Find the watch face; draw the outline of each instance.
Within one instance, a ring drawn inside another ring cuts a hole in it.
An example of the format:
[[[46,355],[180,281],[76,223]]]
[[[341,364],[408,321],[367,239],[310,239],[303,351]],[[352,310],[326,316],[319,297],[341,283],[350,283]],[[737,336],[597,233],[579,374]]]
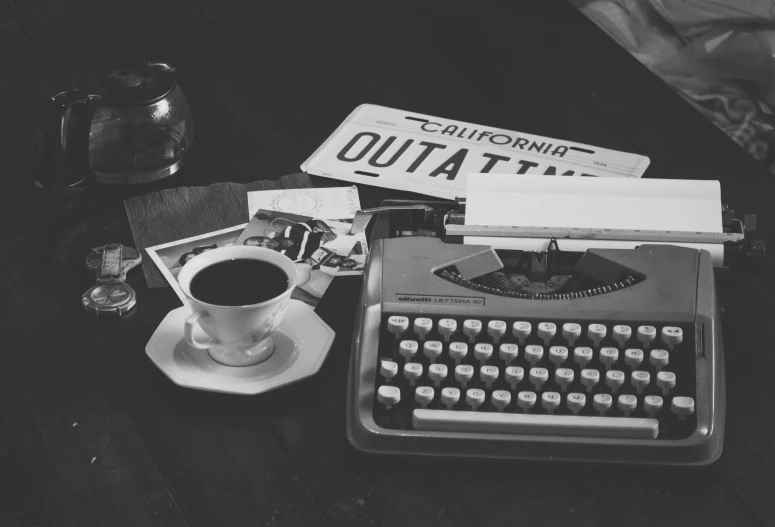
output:
[[[120,315],[130,310],[136,304],[136,298],[134,290],[125,283],[109,283],[94,286],[85,292],[82,298],[82,303],[87,310],[93,313],[115,313]]]

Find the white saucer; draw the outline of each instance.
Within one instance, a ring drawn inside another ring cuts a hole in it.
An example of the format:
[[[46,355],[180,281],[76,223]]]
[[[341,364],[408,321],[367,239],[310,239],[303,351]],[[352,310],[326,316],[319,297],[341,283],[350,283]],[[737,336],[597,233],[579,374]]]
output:
[[[187,344],[183,336],[184,321],[191,312],[190,307],[184,306],[171,311],[160,324],[146,346],[146,353],[155,364],[176,384],[183,387],[215,392],[250,395],[266,392],[298,381],[317,373],[326,357],[334,338],[334,333],[306,303],[290,299],[286,315],[273,336],[275,343],[275,351],[269,359],[256,365],[241,367],[231,367],[215,362],[206,351],[192,348]]]

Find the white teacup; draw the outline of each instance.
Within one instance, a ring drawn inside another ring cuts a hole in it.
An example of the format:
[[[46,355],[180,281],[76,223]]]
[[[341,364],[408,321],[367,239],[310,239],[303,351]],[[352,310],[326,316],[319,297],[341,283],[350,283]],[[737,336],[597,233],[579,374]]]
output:
[[[269,358],[274,350],[274,343],[271,337],[285,314],[290,297],[299,277],[296,266],[291,259],[270,249],[251,246],[233,246],[209,250],[198,255],[185,264],[178,276],[178,281],[194,312],[185,320],[184,333],[187,344],[198,349],[206,349],[213,360],[228,366],[247,366],[259,363]],[[227,306],[210,304],[193,297],[190,290],[191,281],[198,272],[213,264],[234,259],[254,259],[271,263],[283,270],[288,278],[288,287],[279,295],[266,301],[250,305],[238,306]],[[195,325],[199,325],[209,339],[200,341],[194,337]]]

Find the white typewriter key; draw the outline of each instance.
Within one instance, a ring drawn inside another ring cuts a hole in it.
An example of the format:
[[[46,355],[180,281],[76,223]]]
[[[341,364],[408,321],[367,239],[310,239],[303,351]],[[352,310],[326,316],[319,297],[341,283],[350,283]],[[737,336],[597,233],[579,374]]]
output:
[[[397,375],[398,371],[398,366],[395,362],[391,361],[382,361],[380,365],[380,373],[388,382]]]
[[[576,415],[582,410],[583,410],[586,404],[586,395],[582,393],[571,393],[567,395],[566,404],[567,408],[572,411],[573,414]]]
[[[530,322],[518,321],[513,323],[512,329],[512,333],[514,337],[518,339],[520,345],[525,345],[525,340],[530,334],[532,330],[532,326]]]
[[[664,396],[667,396],[670,390],[676,386],[676,375],[672,372],[662,371],[657,374],[657,378],[656,383],[657,387],[661,388]]]
[[[468,319],[463,322],[463,331],[464,335],[469,336],[469,343],[474,343],[477,336],[481,333],[482,329],[482,323],[480,320]]]
[[[631,370],[636,369],[643,361],[644,355],[643,350],[639,349],[632,348],[625,350],[624,355],[624,360],[625,364],[629,366]]]
[[[648,413],[651,418],[655,418],[663,406],[663,401],[662,397],[658,396],[647,396],[644,398],[643,409]]]
[[[650,373],[646,371],[633,371],[631,375],[631,384],[637,391],[638,395],[642,394],[644,389],[649,386],[650,380]]]
[[[478,389],[468,389],[466,392],[466,403],[475,411],[484,403],[485,399],[485,394],[484,390]]]
[[[561,397],[559,393],[555,392],[543,392],[541,399],[541,406],[548,411],[549,414],[553,414],[553,413],[559,406],[561,401]]]
[[[599,347],[601,342],[605,337],[607,333],[607,329],[605,325],[601,324],[590,324],[588,327],[587,335],[589,339],[593,341],[595,347]]]
[[[536,391],[540,392],[543,385],[547,382],[549,377],[548,370],[544,368],[531,368],[529,375],[529,379],[531,383],[536,387]]]
[[[650,344],[656,337],[656,328],[653,326],[640,326],[637,331],[637,340],[643,343],[645,349],[649,349],[648,348]]]
[[[423,368],[422,364],[416,363],[406,363],[404,366],[404,376],[409,382],[410,386],[414,387],[417,380],[422,376]]]
[[[438,323],[438,331],[442,336],[445,342],[449,342],[450,338],[455,332],[457,329],[457,322],[453,319],[441,319]]]
[[[598,411],[600,416],[605,416],[605,413],[611,408],[613,399],[611,395],[607,394],[596,394],[593,398],[593,408]]]
[[[448,374],[448,367],[443,364],[430,364],[428,375],[431,380],[433,380],[436,388],[439,388],[441,383],[447,378]]]
[[[492,388],[492,383],[498,380],[499,372],[499,368],[495,366],[482,366],[480,369],[480,380],[484,382],[488,390]]]
[[[388,322],[387,327],[389,332],[393,333],[397,340],[408,329],[409,323],[409,319],[404,316],[392,316],[388,318]]]
[[[414,358],[417,353],[419,347],[417,342],[412,340],[403,340],[399,345],[399,353],[406,361],[410,361]]]
[[[631,327],[626,325],[616,325],[613,329],[612,334],[614,341],[618,343],[620,347],[624,347],[626,343],[630,339],[632,332]]]
[[[435,393],[434,389],[432,387],[422,386],[416,388],[415,393],[415,401],[419,404],[424,408],[433,401]]]
[[[574,350],[574,361],[579,364],[581,368],[585,368],[588,363],[592,361],[593,356],[593,352],[591,348],[587,347],[576,347]]]
[[[537,331],[537,336],[543,340],[545,346],[549,346],[552,338],[556,335],[557,329],[556,324],[547,322],[543,322],[538,324]]]
[[[686,417],[694,413],[694,409],[695,405],[693,398],[680,396],[672,398],[671,408],[674,413],[682,420]]]
[[[580,377],[581,379],[581,384],[587,387],[587,392],[591,393],[600,380],[600,375],[598,371],[594,369],[585,369],[581,371]]]
[[[619,356],[619,352],[617,348],[605,347],[600,350],[600,361],[605,367],[606,371],[609,371],[611,367],[618,361]]]
[[[457,364],[467,356],[468,350],[468,344],[464,343],[456,342],[450,344],[449,349],[449,355],[455,362]]]
[[[677,327],[666,326],[661,329],[661,339],[667,346],[670,351],[677,345],[681,343],[683,339],[683,333],[681,328]]]
[[[378,391],[377,396],[378,401],[382,404],[389,410],[392,406],[400,403],[401,395],[399,387],[393,386],[384,385],[379,387]]]
[[[580,338],[582,329],[580,325],[576,323],[564,323],[562,329],[562,336],[568,341],[568,345],[572,347],[577,339]]]
[[[453,388],[449,387],[443,389],[441,393],[441,402],[445,405],[448,410],[452,410],[454,405],[458,403],[460,398],[460,390],[457,388]]]
[[[660,372],[663,368],[667,366],[669,362],[669,355],[668,351],[660,349],[652,349],[649,356],[649,361],[655,368],[657,372]]]
[[[441,355],[443,348],[442,342],[437,341],[426,341],[423,346],[423,354],[429,359],[431,364],[435,363],[435,360]]]
[[[507,366],[511,364],[511,362],[517,358],[518,354],[518,345],[509,343],[504,343],[499,346],[499,357]]]
[[[455,369],[455,379],[460,383],[462,388],[465,389],[467,385],[473,378],[474,370],[473,366],[467,365],[458,365]]]
[[[488,323],[487,333],[492,337],[494,343],[497,344],[502,336],[505,335],[507,328],[507,323],[501,320],[493,320]]]
[[[505,373],[504,379],[510,385],[512,390],[516,390],[517,386],[524,378],[524,369],[520,367],[511,366],[506,368]]]
[[[606,377],[605,381],[606,385],[610,387],[613,394],[617,393],[618,388],[622,386],[625,380],[625,376],[623,372],[618,370],[610,370],[606,372]]]
[[[529,345],[525,347],[524,354],[525,358],[530,364],[534,366],[542,359],[544,352],[543,346],[535,345]]]
[[[567,368],[558,368],[555,372],[555,382],[561,387],[561,391],[564,393],[566,392],[569,385],[573,383],[574,377],[574,370]]]
[[[566,361],[568,357],[568,348],[563,346],[552,346],[549,351],[549,360],[553,363],[558,367]]]
[[[484,366],[488,360],[492,357],[493,350],[493,346],[488,343],[480,343],[475,345],[474,350],[474,358],[480,361],[480,365]]]
[[[503,390],[494,390],[491,395],[491,403],[499,412],[503,412],[509,405],[511,401],[511,395],[509,391]]]
[[[432,320],[429,318],[421,317],[414,320],[413,328],[414,332],[419,338],[422,342],[428,333],[432,330],[433,324]]]
[[[530,391],[523,391],[518,394],[517,399],[517,405],[522,409],[524,413],[529,413],[530,409],[532,409],[536,403],[537,397],[535,393]]]
[[[619,410],[623,413],[625,417],[629,417],[631,413],[636,410],[637,404],[637,398],[633,395],[629,395],[623,394],[618,396],[617,402],[617,406]]]

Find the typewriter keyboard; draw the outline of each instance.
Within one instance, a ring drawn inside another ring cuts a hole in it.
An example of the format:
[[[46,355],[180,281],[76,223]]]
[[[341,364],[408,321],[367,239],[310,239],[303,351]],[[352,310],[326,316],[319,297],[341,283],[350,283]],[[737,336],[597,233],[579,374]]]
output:
[[[695,406],[695,337],[693,324],[627,324],[519,319],[478,319],[404,316],[395,314],[383,317],[375,385],[374,420],[380,427],[392,429],[640,439],[680,439],[690,436],[696,427]]]

